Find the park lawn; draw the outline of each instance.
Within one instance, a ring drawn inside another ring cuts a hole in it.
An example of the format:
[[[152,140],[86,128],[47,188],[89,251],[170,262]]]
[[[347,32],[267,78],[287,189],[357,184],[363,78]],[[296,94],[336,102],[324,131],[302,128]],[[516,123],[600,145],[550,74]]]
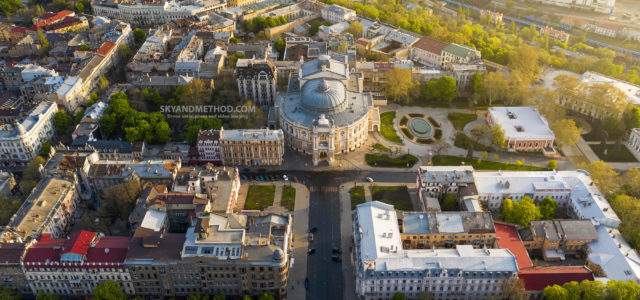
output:
[[[414,211],[413,206],[408,191],[407,186],[369,186],[373,201],[380,201],[388,204],[393,205],[396,210],[409,211]]]
[[[390,141],[395,143],[402,144],[402,140],[397,134],[393,126],[393,123],[396,116],[396,111],[385,112],[380,114],[380,123],[381,121],[380,130],[380,134],[386,139]]]
[[[379,143],[375,143],[377,144],[372,145],[372,148],[377,151],[387,153],[391,152],[391,149],[387,147],[386,146]]]
[[[435,155],[432,160],[433,165],[438,166],[459,166],[464,162],[465,165],[470,165],[474,167],[474,169],[481,170],[498,170],[521,171],[546,171],[550,169],[544,167],[540,167],[528,165],[518,165],[514,164],[491,161],[480,160],[476,159],[469,159],[462,157],[453,156],[447,155]]]
[[[486,146],[476,141],[469,137],[464,133],[460,132],[459,132],[455,134],[454,142],[454,146],[464,149],[468,149],[469,146],[472,146],[474,150],[481,151],[491,151],[492,147]]]
[[[462,113],[454,112],[450,112],[447,117],[451,121],[453,125],[456,130],[463,130],[464,126],[469,123],[477,119],[477,115],[475,114]]]
[[[275,185],[250,185],[247,194],[245,202],[244,209],[249,210],[263,210],[269,206],[273,205],[275,193]]]
[[[604,161],[609,162],[637,162],[637,160],[629,150],[623,145],[608,144],[604,146],[600,144],[590,144],[591,149],[595,152],[598,157]],[[607,155],[604,154],[605,149],[609,149]]]
[[[366,163],[370,166],[377,167],[384,167],[407,168],[411,167],[418,162],[418,158],[410,154],[406,154],[396,157],[392,157],[386,154],[365,154],[365,159]]]
[[[349,190],[351,205],[351,209],[354,210],[357,205],[360,204],[365,203],[364,187],[362,186],[356,186],[352,188]]]
[[[294,210],[295,204],[296,190],[295,188],[291,186],[285,185],[283,188],[281,202],[281,206],[285,207],[287,210],[292,211]]]

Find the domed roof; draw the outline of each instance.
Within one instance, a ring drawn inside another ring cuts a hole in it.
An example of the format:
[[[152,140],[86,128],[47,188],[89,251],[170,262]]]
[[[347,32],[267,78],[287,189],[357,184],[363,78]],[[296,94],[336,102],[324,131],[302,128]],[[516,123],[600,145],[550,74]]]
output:
[[[301,94],[302,98],[302,104],[306,107],[313,110],[326,111],[333,110],[344,102],[346,97],[345,87],[342,82],[335,80],[328,80],[321,78],[317,79],[313,79],[308,81],[303,85]]]

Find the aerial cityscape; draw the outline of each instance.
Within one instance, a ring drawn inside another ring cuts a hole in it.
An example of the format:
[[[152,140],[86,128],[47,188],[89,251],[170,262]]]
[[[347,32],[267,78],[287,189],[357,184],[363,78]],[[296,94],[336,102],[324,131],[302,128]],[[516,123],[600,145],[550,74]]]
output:
[[[406,300],[542,299],[640,300],[640,0],[0,0],[0,300],[123,299],[256,300]]]

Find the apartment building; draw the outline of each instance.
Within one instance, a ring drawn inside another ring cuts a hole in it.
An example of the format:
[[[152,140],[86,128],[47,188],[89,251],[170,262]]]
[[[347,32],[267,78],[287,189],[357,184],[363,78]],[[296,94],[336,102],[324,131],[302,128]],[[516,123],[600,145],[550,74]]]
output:
[[[223,165],[229,166],[238,165],[256,166],[263,165],[278,165],[282,164],[284,149],[284,138],[282,130],[258,129],[248,129],[228,130],[223,129],[217,130],[200,131],[198,143],[197,144],[199,156],[206,161],[216,162],[218,157]]]
[[[136,231],[129,246],[129,252],[125,263],[130,271],[136,295],[155,297],[168,295],[185,296],[196,293],[235,295],[257,295],[267,292],[281,297],[285,296],[290,261],[288,251],[292,236],[292,217],[287,215],[257,213],[243,214],[200,214],[194,221],[195,226],[189,228],[185,234],[167,233],[164,221],[144,222]]]
[[[35,241],[28,242],[30,243],[14,242],[8,243],[0,242],[0,286],[16,291],[22,294],[30,294],[31,292],[27,278],[22,268],[22,262],[27,248],[31,246]]]
[[[239,92],[241,97],[252,100],[256,105],[263,106],[272,106],[275,100],[276,94],[276,81],[277,75],[275,65],[267,60],[245,59],[239,59],[236,64],[234,74]]]
[[[612,14],[615,7],[616,0],[534,0],[539,3],[571,8],[575,8],[595,11],[596,12],[607,14]]]
[[[58,109],[56,103],[45,101],[36,106],[25,118],[14,124],[6,124],[0,127],[0,163],[4,167],[15,167],[24,166],[34,157],[38,154],[43,143],[47,141],[53,136],[55,128],[53,122],[55,113]]]
[[[129,273],[123,263],[126,257],[129,237],[110,237],[88,231],[80,231],[66,238],[54,238],[46,234],[41,236],[35,244],[26,251],[23,262],[24,272],[33,294],[45,293],[69,297],[90,296],[97,285],[102,282],[108,280],[115,282],[121,285],[126,294],[130,294],[134,292]]]
[[[147,183],[157,184],[172,185],[181,166],[181,160],[149,160],[145,161],[129,160],[114,161],[106,160],[99,160],[92,164],[88,174],[89,181],[93,190],[99,191],[105,188],[131,180],[138,177],[143,185]]]
[[[454,249],[433,248],[429,249],[407,249],[403,247],[396,212],[393,206],[377,201],[357,205],[354,217],[354,248],[356,280],[355,284],[356,294],[363,299],[390,299],[396,293],[403,293],[409,298],[414,298],[426,291],[436,299],[487,299],[501,297],[504,282],[516,277],[518,270],[515,257],[507,249],[492,249],[488,248],[476,249],[471,245],[456,245]]]
[[[208,200],[208,205],[207,210],[219,213],[232,213],[236,207],[241,183],[240,182],[239,169],[231,167],[214,167],[211,165],[207,165],[203,168],[199,167],[182,168],[179,172],[175,182],[172,188],[173,192],[190,193],[198,195],[204,195]]]
[[[399,216],[400,232],[403,248],[408,249],[453,248],[457,245],[471,245],[475,248],[488,247],[494,247],[496,236],[491,214],[486,212],[404,212]]]
[[[328,21],[332,23],[337,23],[346,21],[348,22],[356,19],[357,16],[355,11],[335,4],[327,5],[321,9],[321,15],[323,19]]]
[[[203,15],[224,9],[226,6],[226,1],[210,0],[184,1],[167,0],[93,0],[92,7],[95,15],[109,18],[118,19],[137,26],[146,27],[151,27],[164,24],[171,21]]]
[[[519,234],[522,239],[527,250],[541,250],[544,260],[565,260],[565,254],[575,254],[582,250],[586,250],[586,245],[597,239],[597,233],[595,228],[591,221],[587,220],[581,220],[563,219],[565,220],[553,219],[555,220],[532,221],[529,228],[524,228],[519,230]]]
[[[486,115],[486,122],[491,126],[500,126],[504,132],[506,149],[510,151],[537,152],[541,152],[547,155],[552,155],[556,153],[554,147],[555,136],[546,119],[533,107],[490,107]]]
[[[411,59],[424,65],[436,67],[441,67],[443,64],[443,59],[442,54],[443,50],[447,47],[447,44],[439,41],[430,37],[424,36],[417,41],[413,46],[411,50]]]
[[[14,242],[29,241],[37,238],[42,234],[47,234],[55,238],[63,237],[66,233],[70,225],[76,219],[76,209],[78,205],[77,179],[75,174],[67,174],[64,176],[57,176],[49,175],[41,180],[36,186],[18,210],[11,218],[4,230],[0,234],[0,238],[5,242]]]

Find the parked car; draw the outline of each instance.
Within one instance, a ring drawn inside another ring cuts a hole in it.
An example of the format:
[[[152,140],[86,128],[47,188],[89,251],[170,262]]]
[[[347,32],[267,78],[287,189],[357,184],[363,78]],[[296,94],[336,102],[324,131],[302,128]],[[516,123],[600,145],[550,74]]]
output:
[[[341,249],[336,247],[335,246],[332,250],[332,253],[335,254],[341,254]]]
[[[337,262],[341,262],[342,259],[341,258],[339,255],[332,255],[331,257],[332,261]]]
[[[309,233],[308,237],[308,241],[311,242],[312,242],[314,238],[313,233]]]
[[[313,227],[308,231],[311,233],[316,233],[318,230],[318,228],[314,226],[315,227]]]
[[[365,179],[369,182],[373,183],[375,181],[370,177],[366,177]]]
[[[312,255],[315,254],[316,250],[315,248],[309,248],[308,251],[308,255]]]

